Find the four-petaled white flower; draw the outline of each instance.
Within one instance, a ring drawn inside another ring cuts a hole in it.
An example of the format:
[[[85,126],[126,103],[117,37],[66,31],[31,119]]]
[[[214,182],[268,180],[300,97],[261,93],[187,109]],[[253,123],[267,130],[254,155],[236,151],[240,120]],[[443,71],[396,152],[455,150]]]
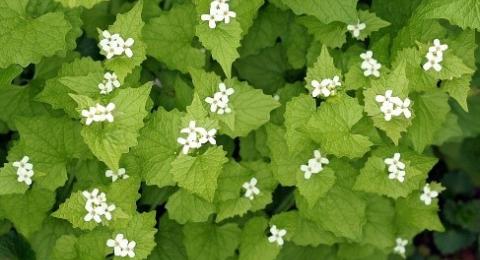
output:
[[[331,78],[322,79],[320,82],[316,80],[312,80],[311,83],[312,88],[313,86],[312,95],[314,97],[320,96],[324,97],[327,97],[335,95],[337,91],[337,88],[341,86],[341,82],[339,76],[334,76],[334,77],[330,79]]]
[[[90,125],[94,122],[101,122],[105,121],[112,122],[114,121],[114,117],[112,113],[115,109],[115,105],[114,103],[110,103],[105,106],[102,105],[97,103],[95,107],[91,107],[87,110],[83,110],[81,111],[81,115],[86,119],[85,123],[86,125]]]
[[[379,76],[380,78],[380,70],[382,66],[377,60],[373,58],[373,52],[369,50],[364,53],[360,54],[360,58],[363,60],[360,67],[363,71],[365,77],[373,76],[378,78]]]
[[[236,17],[236,13],[230,10],[230,7],[227,0],[213,0],[210,4],[210,9],[208,14],[202,14],[201,16],[201,20],[204,21],[208,21],[210,29],[212,29],[216,28],[217,21],[218,22],[224,21],[226,24],[230,23],[231,18],[235,18]]]
[[[246,182],[241,186],[246,190],[244,196],[250,199],[251,200],[253,200],[256,195],[260,194],[260,190],[256,187],[257,181],[258,180],[254,177],[253,177],[249,180],[251,181]]]
[[[398,181],[403,183],[405,178],[406,173],[405,170],[405,163],[404,163],[400,161],[401,157],[401,153],[395,153],[392,158],[387,158],[383,161],[387,167],[389,173],[388,178],[393,180],[394,179],[398,180]]]
[[[365,29],[366,28],[366,24],[359,21],[355,24],[347,25],[347,30],[351,32],[351,33],[354,38],[358,38],[360,35],[361,31]]]
[[[445,44],[441,44],[440,40],[436,38],[433,42],[433,46],[429,47],[429,49],[426,55],[425,56],[427,60],[427,62],[423,64],[423,68],[426,72],[427,71],[433,68],[434,70],[438,72],[442,70],[442,66],[441,63],[443,60],[443,52],[447,50],[449,45]]]
[[[106,194],[102,192],[95,188],[92,192],[84,191],[81,193],[86,200],[85,207],[87,213],[84,217],[84,221],[88,222],[92,220],[98,223],[100,223],[103,221],[102,216],[108,221],[112,219],[112,213],[117,207],[113,204],[108,205],[107,201]]]
[[[114,88],[119,88],[121,84],[120,83],[117,76],[114,72],[110,73],[111,72],[106,72],[104,75],[104,79],[100,84],[99,82],[98,87],[100,90],[100,94],[107,94],[113,91]]]
[[[123,234],[120,233],[115,236],[115,239],[108,239],[106,243],[107,246],[113,248],[114,250],[114,255],[117,256],[121,257],[125,257],[127,256],[131,258],[135,257],[135,253],[134,250],[136,246],[136,242],[132,240],[133,241],[129,241],[129,240],[125,238]]]
[[[230,113],[231,112],[231,108],[229,106],[229,96],[233,94],[235,89],[231,88],[227,88],[227,87],[224,83],[220,83],[218,87],[219,91],[215,92],[213,96],[214,97],[209,97],[205,98],[205,102],[209,104],[210,104],[210,111],[221,115],[226,113]]]
[[[218,130],[214,129],[206,130],[205,128],[196,126],[196,121],[189,121],[189,127],[181,129],[180,133],[188,135],[185,137],[178,137],[177,142],[182,145],[182,153],[187,155],[190,149],[198,149],[204,144],[208,143],[212,144],[216,144],[215,136]]]
[[[403,114],[405,118],[409,119],[412,115],[410,110],[411,102],[410,98],[406,98],[402,101],[399,97],[393,96],[393,91],[389,89],[390,90],[386,90],[384,95],[376,95],[375,101],[381,104],[380,110],[384,115],[384,119],[389,122],[393,117],[397,117]]]
[[[129,58],[133,57],[133,53],[131,49],[134,43],[134,39],[128,37],[125,41],[119,34],[112,34],[107,30],[103,30],[102,35],[103,39],[100,40],[99,45],[102,51],[105,55],[107,59],[111,59],[115,56],[120,56],[124,54]]]
[[[316,174],[322,171],[323,171],[323,165],[325,165],[329,164],[329,160],[325,157],[322,156],[319,150],[314,150],[314,157],[308,160],[308,161],[307,165],[302,165],[301,164],[300,169],[304,174],[304,178],[306,179],[310,179],[313,174]]]
[[[284,243],[283,237],[286,235],[287,231],[284,229],[277,229],[276,225],[272,225],[270,229],[270,231],[271,235],[268,237],[268,241],[271,243],[277,243],[277,245],[282,246]]]
[[[129,175],[126,174],[126,172],[125,168],[119,168],[116,172],[112,170],[106,170],[105,175],[108,178],[112,178],[112,182],[114,182],[118,179],[125,179],[129,178]]]
[[[427,183],[423,188],[423,192],[420,197],[420,200],[424,202],[426,206],[427,205],[431,205],[432,201],[432,199],[438,197],[439,194],[438,191],[432,190],[431,191],[430,184]]]
[[[401,255],[403,257],[405,257],[406,249],[407,243],[408,245],[408,240],[404,239],[403,239],[399,237],[399,238],[396,239],[396,245],[393,250],[394,252],[395,253]]]
[[[17,168],[16,175],[17,173],[17,181],[19,182],[23,182],[27,185],[30,186],[32,183],[32,178],[34,174],[33,165],[34,164],[29,163],[30,158],[27,156],[23,156],[21,160],[13,162],[12,166],[16,168]]]

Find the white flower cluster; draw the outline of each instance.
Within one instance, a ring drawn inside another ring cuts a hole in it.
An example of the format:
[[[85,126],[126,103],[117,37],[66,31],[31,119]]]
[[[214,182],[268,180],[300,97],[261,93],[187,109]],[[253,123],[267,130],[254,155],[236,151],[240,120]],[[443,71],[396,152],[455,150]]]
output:
[[[123,234],[117,234],[115,238],[116,239],[108,239],[106,243],[107,246],[113,248],[114,250],[114,255],[117,256],[121,257],[125,257],[127,256],[131,258],[135,257],[135,253],[134,251],[136,244],[136,242],[132,240],[132,241],[127,240],[124,236]]]
[[[341,84],[339,76],[335,76],[331,79],[327,78],[328,79],[324,79],[319,82],[316,80],[312,80],[311,85],[313,87],[312,96],[316,97],[320,95],[324,97],[327,97],[335,95],[337,91],[337,88],[341,86]]]
[[[392,96],[393,92],[392,90],[386,90],[385,95],[378,95],[374,98],[377,102],[382,104],[380,108],[381,111],[384,115],[384,119],[389,122],[393,117],[397,117],[403,114],[405,118],[409,119],[411,117],[411,113],[410,109],[411,101],[407,96],[403,101],[398,97]]]
[[[112,178],[112,182],[114,182],[119,179],[125,179],[129,178],[129,175],[126,174],[126,170],[123,168],[119,168],[116,172],[112,170],[106,170],[105,175],[108,178]]]
[[[358,38],[360,35],[361,31],[365,29],[366,28],[366,24],[359,21],[355,24],[347,25],[347,30],[351,32],[351,33],[354,38]]]
[[[180,133],[187,134],[187,138],[179,137],[176,141],[183,146],[182,150],[183,154],[188,154],[190,149],[199,149],[202,145],[207,143],[216,144],[215,135],[217,131],[216,129],[211,129],[207,131],[205,128],[196,126],[196,121],[190,121],[188,127],[181,130]]]
[[[363,60],[361,64],[361,69],[365,72],[363,72],[365,77],[368,77],[372,75],[377,78],[380,77],[380,71],[379,71],[382,66],[377,60],[373,58],[373,52],[369,50],[364,53],[360,54],[360,58]]]
[[[231,88],[227,88],[225,84],[224,83],[220,83],[218,87],[219,87],[219,91],[215,93],[214,93],[213,97],[209,97],[205,98],[205,102],[209,104],[210,104],[210,111],[221,115],[225,113],[229,113],[231,112],[231,108],[229,106],[229,96],[233,94],[235,89]]]
[[[405,178],[405,165],[404,163],[400,161],[401,154],[399,153],[395,153],[392,158],[386,158],[384,161],[385,165],[387,165],[389,174],[389,179],[397,179],[398,181],[403,183]]]
[[[253,200],[256,195],[260,194],[260,190],[256,187],[257,181],[258,180],[254,177],[253,177],[249,180],[251,181],[246,182],[241,186],[246,190],[244,196],[250,199],[251,200]]]
[[[105,121],[112,122],[114,121],[114,118],[112,114],[115,108],[115,104],[114,103],[110,103],[106,106],[97,103],[95,107],[91,107],[87,110],[82,110],[81,114],[85,119],[86,117],[86,125],[90,125],[94,122],[101,122]]]
[[[427,62],[423,65],[423,70],[427,71],[433,68],[434,70],[438,72],[442,70],[442,65],[440,64],[443,60],[443,52],[447,50],[449,45],[445,44],[441,44],[440,40],[436,38],[433,42],[433,46],[429,47],[429,50],[425,57],[427,58]]]
[[[33,165],[34,164],[29,163],[29,158],[28,156],[24,156],[20,161],[14,161],[12,165],[17,168],[16,175],[17,173],[17,181],[19,182],[23,182],[27,185],[30,186],[32,183],[32,178],[34,174]]]
[[[424,202],[426,206],[431,205],[432,201],[432,199],[438,197],[439,193],[437,191],[433,190],[431,190],[430,186],[431,185],[427,183],[423,188],[423,192],[420,197],[420,200]]]
[[[125,40],[118,34],[111,34],[107,29],[101,32],[103,37],[99,44],[107,59],[111,59],[115,56],[120,56],[124,54],[129,58],[133,57],[133,53],[131,49],[134,43],[134,39],[130,38]]]
[[[405,257],[406,249],[407,243],[408,245],[408,240],[404,239],[403,239],[399,237],[399,238],[396,239],[396,246],[394,248],[394,253],[401,255],[403,257]]]
[[[282,246],[284,243],[283,237],[286,235],[287,231],[284,229],[277,229],[276,225],[272,225],[270,229],[270,231],[271,235],[268,237],[268,241],[271,243],[277,243],[277,245]]]
[[[227,25],[230,21],[230,19],[236,17],[236,13],[232,11],[230,11],[229,7],[228,0],[213,0],[210,4],[210,10],[209,14],[202,14],[201,16],[201,20],[204,21],[208,21],[209,23],[209,27],[212,29],[216,28],[216,23],[219,22],[224,21]]]
[[[102,216],[108,221],[112,219],[112,213],[116,208],[114,204],[108,205],[106,195],[104,192],[99,192],[99,190],[95,188],[92,192],[84,191],[83,190],[82,194],[86,200],[85,208],[87,211],[87,215],[84,216],[84,221],[88,222],[92,220],[98,223],[100,223],[103,221]]]
[[[300,168],[301,171],[304,172],[304,178],[306,179],[310,179],[313,174],[316,174],[322,171],[323,171],[323,165],[325,165],[329,164],[329,160],[325,157],[322,157],[322,156],[319,150],[314,150],[314,157],[308,160],[308,164],[306,165],[301,165]]]
[[[119,88],[121,84],[120,83],[117,76],[114,72],[110,73],[111,72],[106,72],[104,75],[104,79],[101,84],[100,82],[98,85],[99,90],[100,88],[100,94],[108,94],[114,90],[114,88]]]

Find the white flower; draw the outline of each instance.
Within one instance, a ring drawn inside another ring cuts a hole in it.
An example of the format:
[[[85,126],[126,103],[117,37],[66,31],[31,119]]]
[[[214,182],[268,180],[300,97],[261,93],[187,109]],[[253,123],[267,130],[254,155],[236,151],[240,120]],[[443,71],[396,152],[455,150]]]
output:
[[[360,35],[361,31],[365,29],[366,28],[366,24],[364,23],[360,23],[360,21],[358,21],[357,24],[351,25],[347,25],[347,30],[351,32],[353,37],[356,38],[358,38]]]
[[[210,4],[210,9],[208,14],[202,14],[201,16],[201,20],[204,21],[208,21],[210,29],[211,28],[212,29],[216,28],[216,23],[219,22],[224,21],[226,25],[230,22],[231,18],[232,18],[236,17],[236,13],[232,11],[229,9],[229,5],[227,0],[213,0]]]
[[[438,197],[439,193],[437,191],[431,190],[430,186],[427,182],[423,188],[423,192],[420,197],[420,200],[424,202],[426,204],[424,205],[429,205],[432,203],[432,199]]]
[[[92,220],[100,224],[103,220],[102,217],[104,217],[107,221],[112,219],[111,211],[112,213],[116,208],[114,204],[107,205],[107,201],[106,194],[102,192],[100,194],[98,189],[94,188],[92,192],[84,191],[81,193],[86,200],[85,207],[87,213],[84,217],[84,221],[88,222]]]
[[[277,243],[277,245],[282,246],[284,243],[283,237],[286,235],[287,231],[284,229],[277,229],[276,225],[272,225],[270,229],[270,231],[271,235],[268,237],[268,241],[271,243]]]
[[[394,116],[398,116],[401,114],[401,110],[395,107],[394,104],[395,103],[386,102],[381,106],[380,110],[384,115],[384,120],[386,121],[390,121]]]
[[[19,182],[23,182],[27,185],[30,186],[32,183],[32,178],[34,174],[34,171],[32,170],[28,170],[21,168],[20,167],[17,171],[17,181]]]
[[[81,113],[82,117],[85,117],[86,119],[85,123],[87,126],[92,124],[95,121],[96,109],[95,107],[91,107],[87,110],[82,110]]]
[[[216,15],[214,14],[202,14],[201,16],[201,20],[204,21],[208,21],[209,25],[209,28],[214,29],[216,28],[216,24],[217,20],[216,19]]]
[[[116,88],[120,87],[120,83],[117,76],[114,72],[110,73],[111,72],[106,72],[104,75],[104,79],[101,84],[100,82],[98,85],[99,90],[100,88],[100,94],[107,94],[111,92],[115,88]]]
[[[447,50],[448,49],[448,45],[446,44],[441,44],[440,40],[438,39],[434,39],[433,44],[433,46],[429,47],[429,53],[433,53],[437,55],[438,56],[443,56],[443,52]]]
[[[411,117],[411,112],[409,108],[411,104],[411,100],[408,98],[406,98],[401,104],[401,105],[397,108],[401,110],[401,113],[403,113],[404,117],[408,119],[409,118]]]
[[[209,97],[205,98],[205,102],[206,102],[211,105],[210,106],[210,111],[221,115],[226,113],[230,113],[231,112],[231,108],[229,106],[229,96],[233,94],[235,89],[231,88],[227,88],[225,84],[224,83],[220,83],[218,87],[219,89],[220,90],[215,93],[214,93],[213,97]]]
[[[301,165],[300,168],[301,171],[304,172],[304,178],[306,179],[310,179],[313,174],[316,174],[322,171],[323,171],[323,165],[325,165],[329,164],[329,160],[325,157],[322,157],[320,151],[318,150],[314,150],[314,157],[308,160],[308,164],[306,165]]]
[[[443,60],[442,56],[436,56],[432,53],[428,52],[426,56],[427,60],[427,62],[423,65],[423,69],[426,71],[427,71],[433,68],[434,70],[438,72],[442,70],[442,65],[439,63]]]
[[[188,127],[181,129],[180,133],[187,134],[187,137],[178,137],[177,142],[183,146],[181,153],[188,154],[190,149],[198,149],[204,144],[208,143],[212,144],[216,144],[215,135],[218,129],[211,129],[207,131],[206,129],[201,127],[197,127],[195,121],[190,121]]]
[[[396,170],[394,171],[389,173],[388,177],[393,180],[395,179],[402,183],[404,182],[406,173],[402,170]]]
[[[133,55],[133,51],[131,49],[134,43],[134,39],[130,38],[128,38],[123,44],[123,50],[125,54],[128,58],[131,58]]]
[[[384,162],[388,167],[388,171],[392,172],[398,169],[403,170],[405,169],[405,164],[399,160],[401,159],[401,153],[394,153],[393,157],[391,158],[386,158],[384,161]]]
[[[253,200],[255,195],[257,195],[261,192],[260,191],[256,186],[257,182],[257,179],[254,177],[250,179],[250,181],[244,183],[242,186],[246,191],[244,196],[250,199],[251,200]]]
[[[380,77],[380,70],[382,66],[381,65],[377,60],[373,58],[373,52],[371,51],[367,51],[364,53],[360,54],[360,58],[364,61],[361,64],[361,68],[364,72],[364,76],[369,77],[369,76]]]
[[[32,183],[32,178],[34,174],[33,168],[33,164],[29,163],[30,158],[27,156],[23,156],[21,160],[13,162],[12,166],[17,168],[16,175],[17,173],[17,181],[19,182],[23,182],[27,185],[30,186]]]
[[[30,158],[27,156],[23,156],[21,160],[19,161],[14,161],[12,165],[17,168],[21,168],[27,170],[32,170],[33,168],[33,164],[29,163]]]
[[[312,80],[311,84],[313,88],[312,95],[314,97],[316,97],[320,95],[324,97],[328,97],[336,94],[336,91],[337,87],[341,86],[341,84],[339,76],[335,76],[331,79],[327,78],[328,79],[324,79],[319,82],[316,80]]]
[[[394,253],[401,255],[403,257],[405,257],[406,249],[407,243],[408,245],[408,240],[400,238],[397,238],[396,241],[396,245],[393,251],[394,251]]]
[[[123,168],[119,168],[117,172],[116,172],[112,170],[106,170],[105,175],[108,178],[112,178],[112,182],[114,182],[118,179],[126,179],[130,177],[126,174],[126,170]]]
[[[113,103],[109,103],[106,107],[102,105],[97,103],[95,107],[91,107],[87,110],[83,110],[81,111],[81,115],[86,118],[86,122],[85,123],[86,125],[90,125],[94,122],[101,122],[106,121],[111,122],[115,121],[112,112],[113,112],[115,108],[115,104]]]
[[[115,238],[116,239],[108,239],[106,243],[107,246],[113,248],[114,250],[114,254],[115,256],[124,257],[128,256],[131,258],[135,257],[135,254],[134,249],[136,245],[136,241],[129,241],[125,238],[123,234],[117,234]]]

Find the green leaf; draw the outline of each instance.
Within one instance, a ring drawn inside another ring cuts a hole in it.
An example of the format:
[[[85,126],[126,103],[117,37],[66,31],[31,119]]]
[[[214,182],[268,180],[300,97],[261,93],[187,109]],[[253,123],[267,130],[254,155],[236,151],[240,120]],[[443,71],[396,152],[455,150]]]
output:
[[[352,22],[357,20],[356,10],[357,0],[332,1],[330,0],[309,0],[305,1],[295,0],[281,0],[281,4],[282,3],[292,9],[295,14],[300,15],[305,14],[314,16],[322,22],[325,23],[329,23],[334,21],[338,21],[346,23]]]
[[[181,224],[184,224],[188,222],[203,222],[207,221],[210,215],[215,212],[215,206],[211,203],[200,197],[191,193],[184,189],[179,189],[177,192],[170,196],[168,201],[165,207],[167,208],[170,218],[176,221]]]
[[[478,11],[480,8],[480,3],[475,0],[461,0],[457,1],[439,0],[433,0],[431,1],[423,2],[423,4],[418,8],[416,16],[419,18],[425,18],[429,19],[436,18],[448,19],[451,23],[459,26],[465,29],[465,28],[480,29],[480,19],[478,16]]]
[[[257,11],[264,5],[265,0],[241,0],[237,1],[233,1],[230,3],[230,9],[236,12],[236,19],[240,24],[242,31],[242,36],[246,34],[249,30],[253,23],[257,15]]]
[[[316,247],[304,246],[298,246],[295,244],[286,244],[283,248],[278,257],[279,260],[287,260],[291,259],[304,260],[309,260],[313,256],[318,257],[318,259],[336,259],[335,249],[331,247],[323,246]]]
[[[33,188],[23,194],[16,194],[0,196],[0,214],[12,222],[17,231],[28,238],[35,232],[41,229],[43,220],[46,218],[55,201],[55,194],[51,191]]]
[[[212,202],[217,186],[217,180],[224,163],[228,161],[225,157],[225,151],[220,147],[211,147],[203,154],[199,155],[196,157],[181,154],[171,163],[172,167],[171,172],[175,181],[178,182],[178,186],[179,186],[195,194],[196,194],[210,202]]]
[[[97,85],[102,82],[104,78],[104,74],[102,70],[102,72],[89,73],[88,75],[82,76],[72,76],[62,77],[58,79],[59,83],[69,88],[71,92],[96,98],[100,97],[100,91]]]
[[[365,23],[366,26],[365,29],[360,31],[360,36],[358,37],[360,40],[364,40],[366,38],[371,35],[371,33],[375,32],[381,29],[390,25],[390,23],[378,17],[374,13],[368,12],[370,11],[359,10],[358,13],[359,20],[361,23]]]
[[[346,37],[347,27],[344,23],[338,22],[332,22],[327,24],[323,23],[316,18],[312,16],[304,16],[298,18],[299,23],[306,27],[309,34],[313,35],[315,41],[321,42],[321,44],[331,48],[337,48],[341,46],[346,43]]]
[[[464,76],[450,80],[448,80],[442,81],[441,85],[441,89],[449,94],[452,98],[456,100],[464,110],[468,112],[467,98],[470,91],[470,83],[472,79],[471,75],[464,75]]]
[[[341,80],[341,71],[335,67],[333,59],[330,55],[326,46],[324,45],[321,50],[321,52],[316,61],[314,65],[307,70],[307,75],[305,79],[306,83],[306,87],[309,91],[311,93],[313,89],[310,83],[314,80],[320,81],[324,79],[330,79],[335,76],[339,76]]]
[[[253,260],[258,259],[271,260],[275,260],[281,248],[275,244],[269,243],[268,238],[265,231],[269,228],[268,226],[268,222],[265,218],[261,217],[253,217],[246,223],[241,234],[240,253],[239,260]]]
[[[359,194],[341,186],[335,185],[328,193],[325,197],[318,201],[314,207],[308,208],[304,199],[297,193],[296,199],[297,205],[301,214],[310,219],[318,223],[323,227],[337,236],[357,241],[361,239],[363,232],[363,228],[366,222],[366,201],[360,197]]]
[[[450,109],[448,102],[448,97],[446,94],[439,91],[432,91],[416,97],[412,109],[415,113],[415,117],[412,121],[412,125],[409,129],[407,135],[409,139],[413,144],[414,149],[419,152],[422,152],[429,144],[433,143],[435,135],[440,129],[443,124]]]
[[[396,214],[395,219],[395,224],[397,228],[398,235],[404,237],[410,237],[424,230],[436,231],[443,232],[444,228],[437,214],[439,209],[437,203],[433,203],[427,206],[420,199],[420,192],[415,192],[406,198],[398,199],[395,205],[395,210]]]
[[[412,119],[407,119],[403,116],[393,117],[390,121],[386,121],[383,114],[380,109],[381,105],[380,103],[376,102],[375,98],[378,94],[384,96],[387,90],[392,90],[392,95],[404,99],[408,96],[408,84],[409,82],[406,76],[405,69],[405,63],[401,63],[386,77],[382,77],[378,80],[372,82],[372,86],[364,91],[365,101],[365,111],[372,119],[376,127],[384,131],[389,138],[397,145],[402,133],[406,131],[408,127],[412,124]],[[413,109],[412,114],[415,114],[415,109]]]
[[[394,245],[396,228],[394,224],[395,217],[394,206],[390,199],[378,196],[369,196],[366,197],[367,206],[366,213],[367,222],[364,227],[364,233],[362,241],[363,242],[370,244],[382,250],[390,250]]]
[[[24,67],[31,63],[39,63],[42,58],[52,56],[68,47],[65,38],[72,27],[65,18],[64,14],[60,12],[50,13],[34,18],[29,17],[26,9],[28,1],[24,0],[15,1],[14,3],[8,0],[0,0],[0,30],[2,34],[0,37],[0,45],[4,47],[0,52],[0,68],[5,68],[13,64],[17,64]]]
[[[311,96],[307,95],[302,95],[292,98],[286,105],[285,114],[284,112],[286,130],[285,137],[289,150],[294,153],[300,151],[304,148],[304,144],[309,141],[309,137],[304,133],[301,130],[308,122],[311,116],[316,112],[316,107],[315,100]]]
[[[54,248],[56,242],[61,236],[74,233],[74,230],[69,223],[69,222],[51,217],[47,217],[42,224],[42,228],[38,231],[34,233],[30,239],[30,243],[37,257],[43,259],[51,259],[53,254]]]
[[[107,1],[105,0],[56,0],[54,1],[59,2],[64,6],[69,8],[84,7],[88,9],[89,9],[102,2]]]
[[[0,195],[15,194],[24,194],[25,192],[29,187],[30,186],[22,182],[17,181],[17,168],[13,167],[11,163],[7,163],[9,164],[4,164],[4,167],[0,169]]]
[[[190,223],[183,226],[184,236],[184,243],[186,248],[188,259],[195,259],[216,260],[225,259],[234,255],[240,241],[239,237],[241,233],[241,231],[236,224],[231,223],[222,225],[222,226],[206,223]]]
[[[155,227],[156,223],[156,219],[154,211],[146,213],[135,213],[132,217],[128,222],[127,226],[120,228],[115,228],[114,233],[112,233],[112,240],[119,233],[124,234],[125,238],[130,241],[132,240],[136,242],[136,245],[134,250],[136,259],[143,259],[147,258],[155,247],[155,241],[154,237],[157,230]]]
[[[205,54],[199,49],[192,46],[192,42],[195,35],[195,26],[197,23],[197,18],[195,8],[192,4],[186,4],[173,7],[170,11],[150,20],[145,26],[143,30],[143,34],[147,48],[147,54],[165,63],[171,69],[177,69],[183,72],[187,72],[191,68],[202,68],[205,64]]]
[[[435,163],[436,159],[416,154],[412,152],[392,149],[381,149],[374,152],[372,156],[368,158],[368,160],[365,165],[361,170],[361,174],[357,178],[354,189],[357,190],[383,195],[396,199],[400,197],[405,197],[415,190],[419,189],[428,175],[428,172]],[[401,152],[401,161],[406,164],[405,172],[406,172],[404,183],[397,180],[392,180],[388,178],[388,172],[387,167],[383,161],[387,158],[391,158],[395,152]],[[425,163],[430,164],[430,168],[424,169],[419,165],[424,165]]]
[[[168,112],[161,108],[152,114],[146,125],[140,132],[138,139],[138,145],[134,148],[134,152],[142,162],[143,166],[142,174],[147,184],[162,187],[175,184],[171,171],[171,164],[177,156],[179,145],[176,141],[180,134],[180,130],[184,127],[181,124],[182,113],[176,110]]]
[[[211,52],[212,56],[221,66],[227,78],[231,78],[231,67],[233,62],[240,56],[237,50],[240,46],[242,30],[240,23],[234,19],[229,24],[221,23],[216,25],[218,26],[214,29],[209,28],[207,23],[203,22],[196,27],[196,34],[203,46]],[[208,13],[208,9],[200,11],[203,13]]]
[[[124,55],[120,57],[116,57],[105,61],[105,68],[114,72],[118,75],[119,79],[123,79],[146,59],[146,47],[143,41],[142,34],[142,30],[144,23],[141,16],[143,7],[143,0],[139,0],[131,10],[126,13],[117,15],[116,18],[115,23],[108,28],[109,32],[113,33],[117,33],[126,40],[126,39],[131,38],[135,41],[131,49],[133,53],[133,57],[129,58]],[[100,38],[102,37],[100,31],[99,33]]]
[[[114,122],[96,123],[89,126],[84,125],[81,133],[85,141],[94,155],[101,161],[105,163],[110,169],[118,169],[120,158],[123,154],[128,152],[130,147],[136,146],[139,130],[144,126],[143,119],[149,113],[144,109],[149,98],[150,88],[150,83],[146,83],[143,87],[122,89],[117,91],[118,93],[110,102],[116,105],[115,109],[113,112]],[[89,104],[79,104],[79,109],[88,109]]]
[[[17,66],[11,66],[1,71],[0,82],[0,109],[3,113],[0,113],[0,120],[4,121],[10,129],[15,129],[15,118],[19,116],[34,116],[44,114],[46,110],[42,104],[32,101],[38,91],[35,86],[31,84],[24,86],[19,86],[12,83],[17,76],[21,73],[21,68]]]
[[[168,215],[164,214],[159,221],[159,229],[155,239],[157,245],[148,259],[166,260],[177,259],[187,259],[186,249],[183,243],[183,236],[182,226],[174,221],[170,220]]]
[[[44,173],[44,176],[36,180],[36,184],[46,189],[53,191],[64,184],[67,179],[66,164],[71,160],[75,158],[82,159],[89,158],[91,154],[80,136],[80,127],[77,122],[71,120],[65,117],[55,117],[41,116],[43,117],[28,118],[22,117],[17,119],[16,123],[21,137],[21,147],[23,154],[16,156],[18,158],[10,158],[11,161],[18,160],[25,155],[29,156],[34,166],[34,171]]]
[[[437,81],[430,73],[426,73],[421,66],[424,55],[422,55],[418,49],[413,47],[411,48],[405,48],[398,52],[393,62],[393,67],[400,67],[403,61],[405,64],[405,74],[408,75],[408,88],[410,92],[419,92],[432,90],[437,88]]]
[[[63,235],[57,240],[55,245],[53,249],[52,259],[56,260],[65,259],[71,260],[80,259],[99,259],[105,257],[106,247],[106,242],[109,238],[109,232],[105,229],[95,229],[94,231],[76,236],[72,235]]]
[[[332,154],[338,157],[342,157],[355,158],[363,156],[369,150],[372,144],[366,136],[352,133],[352,127],[361,119],[363,115],[362,111],[363,109],[356,100],[347,96],[344,96],[333,99],[329,99],[324,103],[320,107],[307,123],[306,129],[311,139],[320,145],[321,151],[327,154]]]
[[[312,175],[311,179],[305,179],[303,172],[298,172],[297,170],[296,177],[297,185],[299,193],[304,197],[310,207],[313,207],[321,198],[325,197],[328,191],[332,188],[334,184],[336,179],[335,174],[333,169],[328,167],[323,169],[320,173]]]
[[[68,87],[60,83],[59,79],[65,77],[86,76],[91,73],[95,73],[103,70],[101,63],[94,61],[90,58],[79,58],[70,63],[63,64],[58,72],[57,77],[46,80],[44,89],[34,98],[38,101],[50,104],[55,109],[63,109],[70,117],[79,117],[78,113],[76,110],[77,105],[73,99],[68,95],[71,91]]]

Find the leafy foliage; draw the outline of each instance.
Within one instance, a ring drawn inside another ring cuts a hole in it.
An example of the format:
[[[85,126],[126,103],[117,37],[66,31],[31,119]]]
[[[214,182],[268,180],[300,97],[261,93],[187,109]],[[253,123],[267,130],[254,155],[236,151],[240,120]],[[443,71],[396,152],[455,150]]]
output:
[[[476,30],[480,29],[478,0],[374,0],[370,6],[356,0],[177,0],[173,1],[151,0],[0,0],[0,219],[0,259],[122,259],[107,241],[121,233],[133,246],[134,259],[394,259],[397,238],[407,239],[406,257],[412,255],[413,238],[422,231],[434,232],[431,239],[416,239],[415,243],[429,243],[445,255],[472,248],[480,231],[478,191],[472,183],[479,183],[478,149],[480,141]],[[106,218],[100,223],[84,220],[91,207],[82,192],[96,189],[105,193],[107,205],[114,204],[111,221]],[[436,39],[449,46],[437,54],[434,69],[424,69]],[[327,88],[332,95],[312,95]],[[443,176],[446,168],[459,169]]]

